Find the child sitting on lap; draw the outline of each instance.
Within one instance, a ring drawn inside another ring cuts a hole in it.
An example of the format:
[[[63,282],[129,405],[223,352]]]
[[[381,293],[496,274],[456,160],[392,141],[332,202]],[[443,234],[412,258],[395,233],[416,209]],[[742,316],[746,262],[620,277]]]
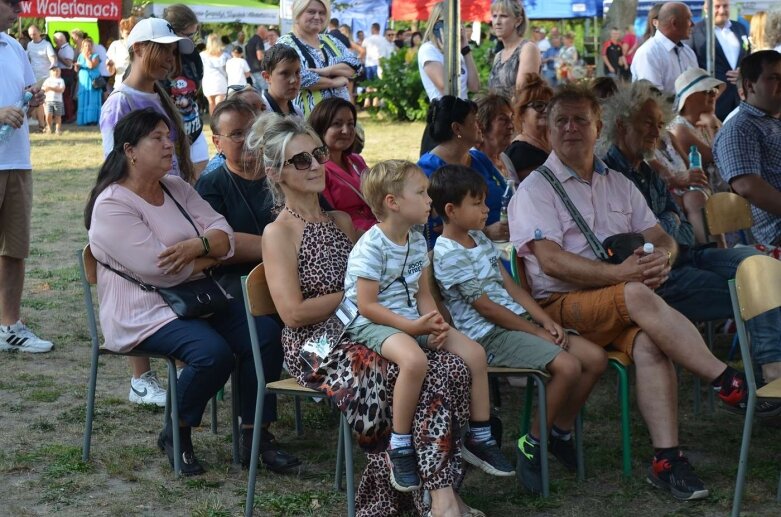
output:
[[[490,366],[546,370],[552,376],[547,386],[547,428],[552,430],[548,449],[571,471],[578,467],[570,432],[578,412],[607,365],[607,356],[602,348],[576,335],[570,335],[551,319],[525,290],[514,282],[502,264],[492,243],[482,231],[489,211],[485,203],[487,187],[483,178],[471,168],[459,165],[446,165],[432,173],[429,191],[433,207],[443,219],[445,229],[435,244],[433,259],[435,276],[456,327],[483,346]],[[536,417],[529,433],[519,439],[517,473],[523,486],[534,494],[542,491],[540,464],[540,423]]]
[[[489,422],[490,413],[485,353],[479,345],[448,325],[438,311],[427,281],[429,262],[425,237],[411,228],[428,220],[431,200],[427,193],[428,179],[417,166],[407,161],[389,160],[378,164],[363,175],[361,188],[368,204],[380,222],[368,230],[358,241],[349,256],[345,284],[345,296],[356,304],[361,315],[347,330],[352,339],[365,345],[399,366],[399,374],[393,392],[393,428],[388,455],[391,484],[399,491],[413,491],[421,486],[411,434],[413,418],[427,366],[427,356],[420,347],[445,350],[460,356],[469,368],[472,380],[470,411],[470,431],[465,441],[464,459],[492,475],[511,476],[515,473],[511,463],[503,457],[491,433]]]

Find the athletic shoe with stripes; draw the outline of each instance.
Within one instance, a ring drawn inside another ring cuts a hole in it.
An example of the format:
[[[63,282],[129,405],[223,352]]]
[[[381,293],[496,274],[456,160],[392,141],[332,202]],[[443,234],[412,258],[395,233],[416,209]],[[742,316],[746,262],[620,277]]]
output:
[[[10,326],[0,325],[0,351],[16,351],[32,353],[43,353],[51,351],[53,347],[52,343],[42,339],[37,336],[24,325],[21,321],[17,321],[15,324]]]

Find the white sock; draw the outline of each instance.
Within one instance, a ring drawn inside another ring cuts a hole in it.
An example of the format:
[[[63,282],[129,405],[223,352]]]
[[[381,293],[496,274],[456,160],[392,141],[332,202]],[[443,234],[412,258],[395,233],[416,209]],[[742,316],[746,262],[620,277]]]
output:
[[[391,450],[403,447],[412,447],[412,434],[399,434],[392,432],[390,440],[390,448]]]

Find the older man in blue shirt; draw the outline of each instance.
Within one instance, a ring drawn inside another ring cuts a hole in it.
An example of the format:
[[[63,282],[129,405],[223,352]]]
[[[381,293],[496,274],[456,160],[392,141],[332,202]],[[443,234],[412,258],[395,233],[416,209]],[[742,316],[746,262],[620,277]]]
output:
[[[655,290],[667,303],[693,321],[707,321],[732,317],[732,307],[727,280],[734,278],[738,266],[746,257],[759,253],[752,247],[726,249],[696,246],[692,227],[673,199],[667,186],[657,173],[644,161],[644,157],[653,153],[666,117],[660,97],[646,82],[622,86],[607,107],[605,118],[605,132],[611,145],[604,162],[612,169],[620,171],[638,187],[664,230],[675,239],[679,247],[679,256],[670,272],[668,281]],[[778,368],[781,364],[781,310],[775,309],[755,318],[748,323],[752,338],[752,354],[756,363],[760,364],[766,383],[781,376]],[[781,403],[761,402],[757,409],[757,416],[776,416],[781,414]]]

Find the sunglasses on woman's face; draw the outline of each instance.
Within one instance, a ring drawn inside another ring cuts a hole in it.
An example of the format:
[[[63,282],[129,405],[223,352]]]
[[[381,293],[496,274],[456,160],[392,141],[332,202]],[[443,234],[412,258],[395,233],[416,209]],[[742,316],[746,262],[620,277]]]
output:
[[[289,159],[282,163],[282,167],[292,164],[296,170],[301,170],[301,171],[310,169],[312,164],[312,159],[316,160],[320,164],[324,164],[329,160],[330,154],[328,147],[325,145],[315,148],[311,153],[307,152],[302,152],[294,155]]]
[[[544,114],[546,111],[548,106],[548,102],[542,101],[533,101],[528,103],[523,106],[524,109],[529,108],[533,109],[535,111],[539,114]]]

